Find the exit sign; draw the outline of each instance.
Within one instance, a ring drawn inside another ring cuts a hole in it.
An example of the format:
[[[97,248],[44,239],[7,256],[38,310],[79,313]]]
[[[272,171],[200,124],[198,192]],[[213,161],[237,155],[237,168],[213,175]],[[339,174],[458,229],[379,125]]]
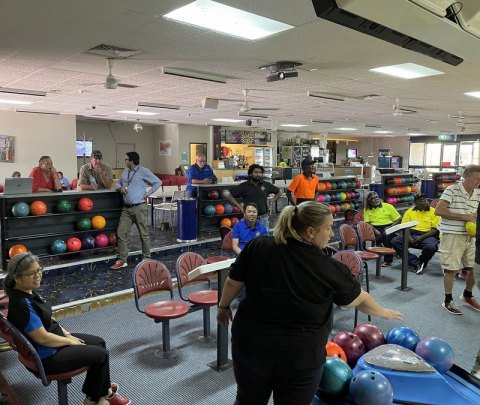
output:
[[[454,139],[455,135],[451,134],[442,134],[438,136],[438,139],[442,141],[454,141]]]

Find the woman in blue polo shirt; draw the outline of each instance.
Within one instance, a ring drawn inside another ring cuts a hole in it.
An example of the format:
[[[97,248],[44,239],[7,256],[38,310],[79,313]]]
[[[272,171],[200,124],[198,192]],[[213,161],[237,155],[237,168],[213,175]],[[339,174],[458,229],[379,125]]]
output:
[[[248,242],[258,236],[264,234],[268,234],[268,230],[261,224],[257,222],[258,210],[256,203],[249,202],[244,207],[244,219],[235,225],[232,231],[232,247],[237,256]]]

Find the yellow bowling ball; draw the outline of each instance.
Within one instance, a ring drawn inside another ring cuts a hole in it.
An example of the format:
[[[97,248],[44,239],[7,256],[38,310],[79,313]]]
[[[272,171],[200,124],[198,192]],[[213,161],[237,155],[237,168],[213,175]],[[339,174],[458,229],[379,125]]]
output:
[[[471,221],[467,221],[465,227],[465,228],[467,232],[470,236],[475,236],[476,234],[476,222]]]

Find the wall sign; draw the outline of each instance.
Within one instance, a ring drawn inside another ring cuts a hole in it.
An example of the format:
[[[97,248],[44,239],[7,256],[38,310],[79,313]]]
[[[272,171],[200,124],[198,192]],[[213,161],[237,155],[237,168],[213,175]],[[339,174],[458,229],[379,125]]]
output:
[[[229,144],[243,144],[264,145],[271,142],[271,133],[264,131],[263,132],[257,131],[233,130],[223,130],[222,133],[222,142]]]
[[[0,135],[0,162],[14,163],[15,159],[15,137],[11,136],[4,135]]]
[[[172,141],[170,140],[164,140],[159,142],[159,155],[162,156],[169,156],[171,155]]]

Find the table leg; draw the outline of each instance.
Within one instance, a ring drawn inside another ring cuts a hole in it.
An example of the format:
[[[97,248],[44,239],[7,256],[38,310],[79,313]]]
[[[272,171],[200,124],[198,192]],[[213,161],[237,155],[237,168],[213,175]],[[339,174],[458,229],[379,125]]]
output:
[[[401,281],[401,285],[395,288],[402,291],[409,291],[413,288],[407,287],[408,269],[408,250],[409,246],[408,242],[410,233],[408,228],[403,229],[403,238],[404,244],[403,242],[402,257],[402,264]]]

